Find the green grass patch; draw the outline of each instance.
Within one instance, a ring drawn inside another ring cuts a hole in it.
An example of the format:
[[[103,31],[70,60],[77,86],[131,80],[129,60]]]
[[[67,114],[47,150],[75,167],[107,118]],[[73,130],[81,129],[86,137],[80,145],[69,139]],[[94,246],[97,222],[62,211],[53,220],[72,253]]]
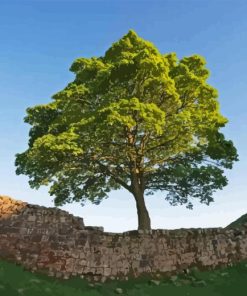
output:
[[[0,262],[0,295],[7,296],[72,296],[96,296],[103,295],[110,296],[117,295],[142,296],[149,296],[153,295],[158,296],[170,295],[177,296],[214,296],[218,295],[227,296],[238,295],[236,296],[246,295],[247,285],[247,261],[243,261],[230,267],[224,268],[219,268],[209,271],[199,271],[195,268],[190,269],[187,274],[182,273],[175,276],[159,278],[159,281],[155,280],[151,280],[146,277],[135,279],[130,279],[127,281],[111,280],[104,283],[97,283],[91,284],[84,279],[78,277],[74,277],[68,280],[59,279],[53,278],[43,274],[28,271],[20,265],[2,260]]]

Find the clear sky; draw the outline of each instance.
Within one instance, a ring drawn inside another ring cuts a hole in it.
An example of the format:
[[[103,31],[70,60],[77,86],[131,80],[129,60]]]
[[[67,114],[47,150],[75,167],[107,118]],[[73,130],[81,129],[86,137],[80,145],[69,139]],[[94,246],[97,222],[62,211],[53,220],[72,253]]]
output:
[[[31,203],[54,208],[53,197],[48,194],[48,187],[41,187],[38,191],[29,188],[28,177],[15,174],[14,162],[16,153],[21,153],[27,149],[29,125],[23,122],[26,108],[39,104],[50,103],[52,95],[65,87],[74,77],[69,68],[74,60],[79,57],[102,56],[111,45],[132,29],[141,37],[154,43],[162,53],[176,52],[179,58],[198,53],[206,58],[208,68],[211,72],[209,83],[218,89],[222,114],[230,120],[223,131],[227,139],[232,139],[239,153],[240,161],[235,164],[232,170],[226,172],[229,182],[228,186],[214,194],[215,202],[207,206],[194,202],[194,210],[189,210],[182,206],[171,207],[165,199],[165,194],[158,193],[145,198],[153,229],[167,229],[197,227],[224,227],[247,211],[246,169],[247,165],[247,77],[246,73],[247,65],[247,1],[233,0],[162,1],[148,0],[130,1],[126,0],[98,1],[91,0],[63,1],[56,0],[10,1],[0,0],[0,98],[1,102],[0,115],[0,194]],[[134,198],[124,189],[110,192],[108,199],[103,200],[99,206],[87,202],[83,208],[79,203],[67,204],[60,208],[83,218],[85,225],[102,226],[108,232],[120,232],[137,229],[137,214]]]

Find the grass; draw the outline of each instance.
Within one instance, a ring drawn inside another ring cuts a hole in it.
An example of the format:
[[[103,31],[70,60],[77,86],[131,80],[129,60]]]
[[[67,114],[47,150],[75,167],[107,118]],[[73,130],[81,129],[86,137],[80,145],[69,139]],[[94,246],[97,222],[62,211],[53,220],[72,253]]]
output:
[[[235,228],[243,229],[244,227],[244,229],[247,227],[242,224],[247,223],[247,214],[245,214],[241,216],[241,217],[234,221],[226,227],[224,228],[227,229],[237,229]]]
[[[3,296],[64,296],[97,296],[101,295],[110,296],[119,294],[133,296],[149,296],[153,295],[158,296],[170,295],[177,296],[214,296],[218,295],[227,296],[233,295],[242,296],[246,295],[247,285],[247,261],[243,261],[230,267],[224,268],[218,268],[212,271],[199,271],[195,269],[191,269],[188,274],[178,274],[180,275],[160,279],[160,284],[147,278],[131,279],[127,281],[112,280],[104,283],[99,283],[94,286],[85,280],[79,277],[75,277],[68,280],[64,280],[50,277],[46,275],[38,273],[33,273],[24,269],[23,267],[7,261],[0,260],[0,295]]]

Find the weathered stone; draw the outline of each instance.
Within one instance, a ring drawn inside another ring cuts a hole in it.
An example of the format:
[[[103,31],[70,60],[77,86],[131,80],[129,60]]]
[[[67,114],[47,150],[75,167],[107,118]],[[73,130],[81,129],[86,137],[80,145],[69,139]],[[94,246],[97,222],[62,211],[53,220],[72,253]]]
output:
[[[205,287],[207,285],[205,281],[203,280],[199,280],[201,281],[195,281],[191,284],[195,287]]]
[[[115,291],[117,294],[123,294],[123,290],[120,288],[116,288]]]
[[[157,286],[160,284],[160,281],[156,280],[151,280],[149,281],[152,285],[153,284]]]

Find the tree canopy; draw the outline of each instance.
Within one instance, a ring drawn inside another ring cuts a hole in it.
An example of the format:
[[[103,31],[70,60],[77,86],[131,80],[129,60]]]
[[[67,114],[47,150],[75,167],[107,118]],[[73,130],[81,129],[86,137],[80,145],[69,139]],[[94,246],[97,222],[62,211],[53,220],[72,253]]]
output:
[[[217,90],[208,84],[209,70],[205,67],[206,61],[201,55],[194,55],[178,59],[175,53],[161,54],[153,44],[141,38],[131,29],[127,34],[109,48],[102,57],[82,58],[76,59],[70,69],[75,75],[75,79],[61,91],[52,96],[52,101],[43,105],[38,105],[27,109],[27,115],[24,120],[32,126],[29,133],[28,149],[24,152],[16,155],[16,173],[28,175],[30,187],[38,189],[42,185],[51,185],[49,193],[55,196],[55,205],[60,206],[68,202],[89,200],[98,205],[103,198],[107,198],[110,191],[124,188],[134,195],[138,209],[139,229],[149,229],[148,215],[143,198],[144,194],[151,195],[157,190],[164,191],[166,198],[171,205],[184,204],[192,210],[194,197],[207,205],[213,201],[213,193],[227,185],[227,179],[224,175],[224,169],[231,169],[234,161],[238,160],[237,152],[231,140],[226,140],[224,135],[219,131],[228,121],[220,112]]]

